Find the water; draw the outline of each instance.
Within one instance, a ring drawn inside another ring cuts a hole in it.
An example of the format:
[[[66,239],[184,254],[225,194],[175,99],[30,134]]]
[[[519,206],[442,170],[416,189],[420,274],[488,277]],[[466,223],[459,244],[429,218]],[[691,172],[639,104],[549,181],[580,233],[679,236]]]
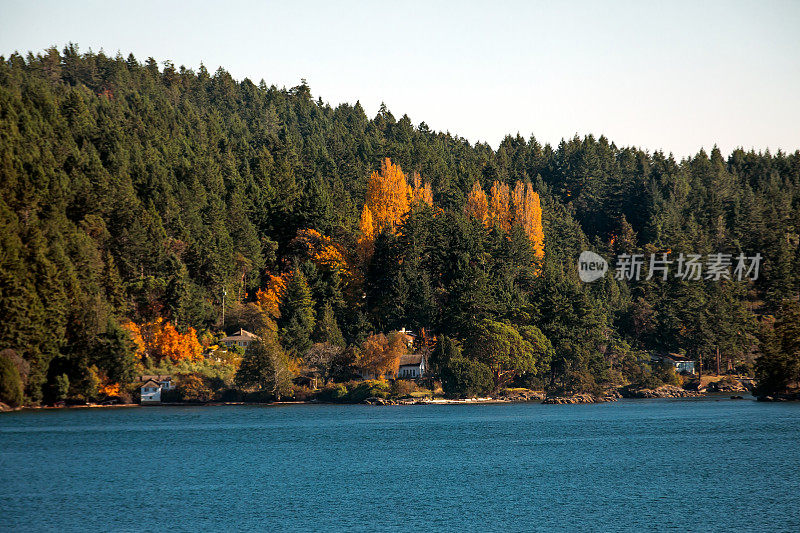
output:
[[[599,405],[551,405],[525,404],[385,407],[315,405],[145,408],[19,412],[0,415],[0,531],[137,531],[141,530],[206,531],[235,530],[288,531],[344,530],[359,531],[593,531],[641,530],[800,531],[800,405],[705,399],[699,400],[631,400]]]

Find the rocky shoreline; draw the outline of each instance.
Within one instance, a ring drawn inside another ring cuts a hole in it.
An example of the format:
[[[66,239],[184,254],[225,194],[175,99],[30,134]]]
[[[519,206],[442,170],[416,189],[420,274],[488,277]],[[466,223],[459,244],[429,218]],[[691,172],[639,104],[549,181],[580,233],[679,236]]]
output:
[[[703,395],[701,392],[688,390],[672,385],[664,385],[655,389],[638,389],[624,388],[619,391],[623,398],[645,399],[668,398],[679,398],[702,397]]]
[[[621,398],[632,399],[669,399],[706,397],[712,394],[727,393],[736,393],[730,399],[744,399],[739,393],[749,393],[751,383],[745,383],[741,380],[727,378],[719,381],[709,383],[702,388],[698,382],[688,384],[688,389],[672,385],[663,385],[653,389],[628,386],[610,390],[598,395],[587,393],[580,393],[569,395],[549,395],[544,392],[525,389],[514,389],[496,397],[468,398],[455,399],[428,397],[391,399],[376,397],[370,397],[359,403],[379,406],[398,405],[451,405],[505,403],[539,403],[548,405],[587,404],[612,402]],[[106,405],[96,404],[65,406],[57,406],[11,407],[0,403],[0,411],[16,411],[22,409],[76,409],[138,407],[140,404],[120,404]],[[322,402],[312,401],[259,403],[236,402],[182,403],[166,403],[160,405],[185,406],[254,405],[268,405],[288,403],[313,404]],[[777,394],[773,396],[759,397],[758,401],[792,401],[800,400],[800,393],[795,394]]]

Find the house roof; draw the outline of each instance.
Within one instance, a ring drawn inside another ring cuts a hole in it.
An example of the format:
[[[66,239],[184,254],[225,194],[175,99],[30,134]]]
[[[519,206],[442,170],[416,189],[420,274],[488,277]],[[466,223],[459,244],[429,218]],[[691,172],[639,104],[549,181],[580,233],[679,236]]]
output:
[[[653,357],[662,360],[669,360],[675,362],[692,362],[692,360],[683,356],[679,354],[673,353],[669,353],[665,354],[658,354]]]
[[[144,382],[151,380],[159,382],[164,381],[172,381],[172,375],[143,375],[139,377],[139,381]]]
[[[222,339],[222,342],[238,341],[243,340],[258,340],[261,338],[254,334],[243,329],[240,329],[239,331]]]
[[[399,366],[418,366],[421,364],[423,356],[422,354],[407,354],[401,356]]]
[[[150,379],[140,385],[141,388],[148,387],[161,387],[161,383],[152,379]]]

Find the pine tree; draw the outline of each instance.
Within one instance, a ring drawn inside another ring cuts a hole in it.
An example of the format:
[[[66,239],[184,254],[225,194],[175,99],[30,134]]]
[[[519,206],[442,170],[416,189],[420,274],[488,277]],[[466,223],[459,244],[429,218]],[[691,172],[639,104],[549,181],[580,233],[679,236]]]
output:
[[[296,356],[305,353],[310,347],[312,343],[311,338],[316,324],[314,306],[311,290],[304,275],[300,269],[296,267],[293,272],[291,279],[286,288],[286,295],[281,308],[281,336],[283,344],[288,351]]]
[[[328,343],[335,346],[343,347],[347,346],[334,314],[333,308],[328,301],[323,307],[320,319],[317,323],[317,325],[314,337],[314,342],[321,343]]]

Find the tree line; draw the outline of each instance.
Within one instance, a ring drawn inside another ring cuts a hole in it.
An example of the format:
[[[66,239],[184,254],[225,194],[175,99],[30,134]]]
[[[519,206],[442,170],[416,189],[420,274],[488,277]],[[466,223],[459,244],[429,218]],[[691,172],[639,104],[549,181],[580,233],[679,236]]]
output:
[[[142,368],[168,361],[200,362],[222,334],[243,327],[260,332],[262,356],[285,377],[298,376],[313,361],[334,361],[344,374],[379,353],[380,336],[405,328],[428,335],[432,370],[451,391],[481,391],[510,383],[582,392],[647,378],[650,352],[680,352],[712,369],[719,351],[723,368],[760,372],[771,388],[785,387],[799,376],[794,321],[799,288],[800,153],[734,151],[726,157],[716,148],[679,160],[665,153],[618,146],[603,136],[564,139],[556,146],[508,135],[496,149],[396,117],[384,106],[370,119],[359,103],[330,107],[303,82],[289,89],[233,78],[222,68],[213,73],[147,60],[89,52],[70,46],[0,59],[0,348],[8,350],[2,372],[19,375],[27,401],[40,402],[67,395],[89,396],[106,387],[129,383]],[[590,284],[579,282],[574,261],[584,249],[609,258],[625,253],[761,253],[765,261],[756,281],[616,280],[612,275]],[[242,387],[262,382],[241,372]]]

